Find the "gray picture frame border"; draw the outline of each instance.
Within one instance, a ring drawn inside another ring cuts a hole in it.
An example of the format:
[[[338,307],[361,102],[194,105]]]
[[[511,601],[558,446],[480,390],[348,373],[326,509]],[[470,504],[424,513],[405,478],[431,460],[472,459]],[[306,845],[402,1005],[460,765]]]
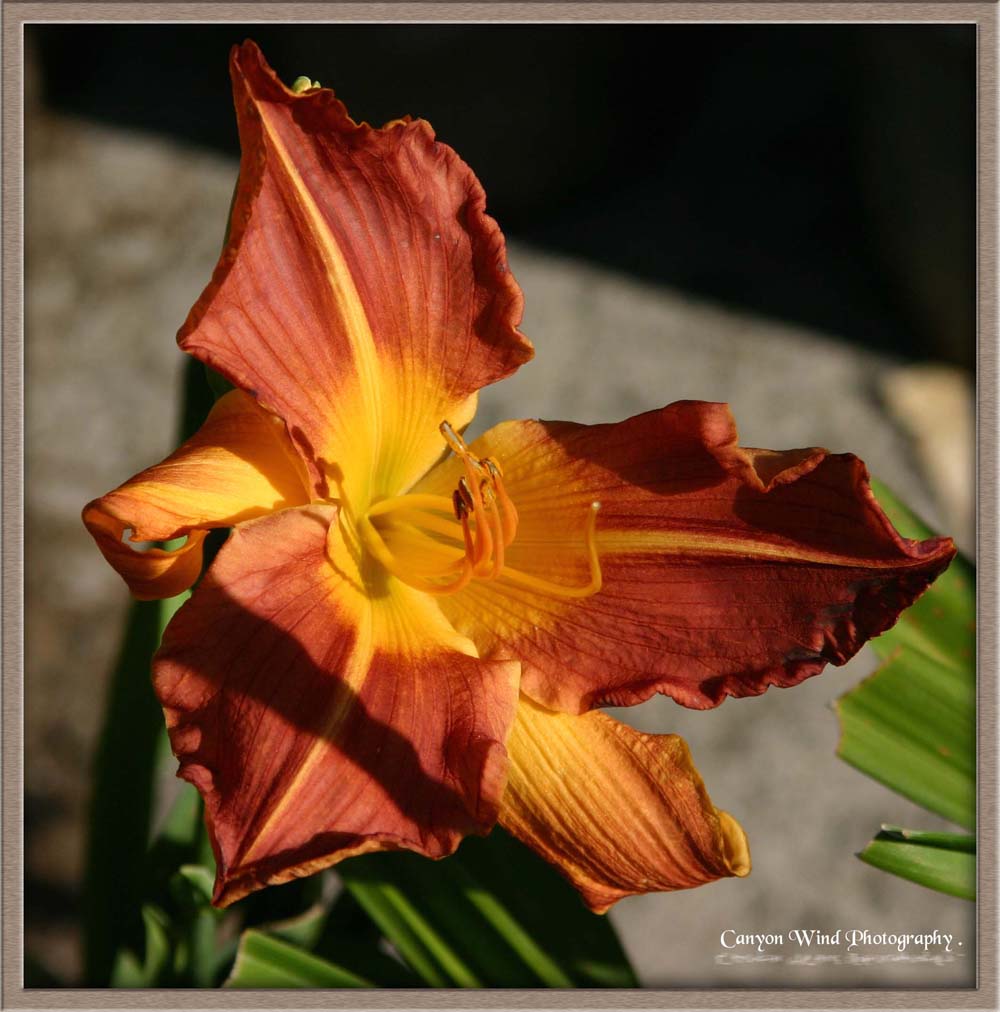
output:
[[[2,703],[2,1009],[997,1009],[997,6],[994,2],[78,3],[77,0],[3,3],[2,12],[3,124],[2,202],[3,201],[2,477],[3,680]],[[609,991],[484,990],[485,991],[126,991],[25,989],[23,986],[23,26],[31,22],[777,22],[974,23],[977,26],[977,343],[979,713],[977,987],[963,990],[609,990]]]

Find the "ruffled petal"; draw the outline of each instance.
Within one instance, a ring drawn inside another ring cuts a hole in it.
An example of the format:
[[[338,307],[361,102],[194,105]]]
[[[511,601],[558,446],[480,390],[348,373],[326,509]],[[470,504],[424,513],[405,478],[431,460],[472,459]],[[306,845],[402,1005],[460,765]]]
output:
[[[258,888],[315,872],[347,856],[379,849],[408,849],[436,858],[450,853],[466,833],[486,833],[495,821],[506,776],[505,742],[517,706],[517,664],[479,661],[472,646],[449,627],[432,600],[397,583],[364,585],[340,539],[336,507],[311,505],[238,525],[190,600],[172,621],[154,664],[154,685],[164,708],[180,774],[202,792],[218,870],[214,902],[223,906]]]
[[[375,497],[401,492],[429,467],[443,450],[437,427],[445,417],[462,426],[473,416],[476,390],[509,374],[533,355],[530,343],[516,329],[522,310],[521,292],[507,269],[504,240],[495,222],[485,214],[485,195],[472,172],[424,121],[397,120],[378,130],[355,122],[328,88],[294,94],[279,81],[254,43],[234,48],[230,64],[243,155],[229,238],[212,280],[178,335],[181,346],[225,375],[286,421],[292,437],[312,466],[317,498],[345,495],[360,510]]]
[[[224,527],[277,510],[309,502],[303,467],[279,420],[258,406],[252,397],[240,391],[230,391],[216,403],[200,430],[165,460],[135,476],[115,490],[85,506],[83,520],[107,560],[122,576],[136,598],[152,599],[172,596],[191,586],[201,571],[204,529]],[[172,552],[155,548],[139,552],[122,539],[128,529],[131,543],[166,540],[188,535],[187,543]]]
[[[745,834],[735,819],[712,804],[683,739],[675,735],[652,735],[639,732],[597,711],[578,716],[548,711],[523,696],[509,741],[510,771],[499,822],[557,867],[581,893],[588,906],[600,914],[620,898],[633,894],[691,888],[725,876],[744,876],[750,872],[750,858]]]
[[[758,695],[770,685],[790,686],[820,672],[827,663],[843,664],[870,638],[884,631],[949,563],[955,550],[947,537],[918,542],[899,537],[873,498],[863,463],[850,454],[830,455],[820,448],[779,452],[741,449],[726,405],[682,402],[611,425],[588,426],[530,421],[500,424],[472,446],[475,454],[495,457],[503,467],[505,486],[520,516],[516,539],[507,550],[505,574],[493,581],[477,581],[442,602],[443,610],[484,656],[518,658],[522,663],[522,690],[549,707],[575,713],[603,704],[632,705],[660,691],[695,709],[715,706],[727,696]],[[516,571],[570,588],[588,584],[585,528],[593,501],[601,502],[595,537],[604,585],[595,595],[579,599],[540,590],[515,579]],[[455,461],[445,461],[419,486],[437,494],[455,486],[459,472]]]

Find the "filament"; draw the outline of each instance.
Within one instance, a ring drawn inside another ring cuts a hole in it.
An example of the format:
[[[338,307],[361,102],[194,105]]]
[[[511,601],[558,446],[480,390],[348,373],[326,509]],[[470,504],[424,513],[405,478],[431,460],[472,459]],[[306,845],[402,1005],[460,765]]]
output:
[[[467,557],[461,560],[461,571],[454,580],[444,583],[438,583],[411,572],[401,566],[396,558],[386,545],[378,531],[367,515],[361,518],[358,529],[360,538],[366,549],[386,570],[411,587],[435,595],[451,594],[456,592],[468,584],[473,575],[473,569]]]
[[[523,587],[553,596],[567,598],[585,598],[597,593],[602,588],[602,574],[596,548],[596,517],[602,505],[598,502],[592,502],[588,516],[585,537],[585,545],[587,553],[589,572],[589,580],[585,585],[575,587],[554,583],[509,567],[503,570],[503,578]]]
[[[472,579],[504,579],[519,587],[560,598],[580,599],[596,594],[603,584],[596,544],[596,519],[601,503],[592,502],[585,523],[584,546],[589,573],[587,582],[578,586],[559,584],[524,572],[509,565],[506,550],[516,538],[519,515],[506,490],[501,466],[494,457],[478,458],[447,421],[440,424],[440,432],[449,449],[460,459],[462,473],[451,496],[418,493],[391,497],[376,502],[353,524],[362,545],[388,572],[411,587],[433,595],[452,594],[466,587]]]

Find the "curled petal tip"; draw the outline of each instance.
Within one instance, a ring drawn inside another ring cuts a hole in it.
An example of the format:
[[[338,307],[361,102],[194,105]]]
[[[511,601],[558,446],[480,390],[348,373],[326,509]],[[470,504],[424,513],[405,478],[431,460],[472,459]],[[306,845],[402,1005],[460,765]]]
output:
[[[750,872],[752,867],[748,840],[743,828],[734,817],[724,810],[716,809],[723,840],[723,849],[725,862],[731,874],[736,877],[746,877]]]
[[[126,581],[134,596],[142,600],[173,596],[190,587],[201,573],[202,546],[207,529],[223,527],[281,508],[304,503],[308,498],[294,451],[280,423],[244,392],[233,390],[221,397],[198,432],[161,463],[149,468],[86,507],[82,519],[104,555]],[[187,543],[170,551],[154,548],[141,553],[121,539],[127,528],[132,531],[131,541],[166,541],[186,535]]]

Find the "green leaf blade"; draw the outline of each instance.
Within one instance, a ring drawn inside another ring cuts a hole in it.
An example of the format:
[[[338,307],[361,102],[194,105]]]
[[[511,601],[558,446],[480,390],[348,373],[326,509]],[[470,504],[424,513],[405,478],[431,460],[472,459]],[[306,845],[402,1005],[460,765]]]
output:
[[[94,766],[83,899],[84,979],[89,986],[108,986],[117,951],[126,948],[138,951],[143,943],[143,927],[140,912],[144,896],[145,856],[149,837],[158,736],[163,719],[150,682],[150,661],[159,643],[167,602],[132,602],[123,643],[112,677]]]
[[[318,937],[311,938],[312,944],[298,943],[321,957],[351,968],[358,975],[380,983],[384,987],[420,988],[425,983],[398,958],[384,951],[385,937],[377,925],[367,914],[349,890],[343,889],[326,910]],[[267,931],[289,940],[287,930],[289,923],[268,925]]]
[[[858,856],[866,863],[931,889],[974,902],[976,895],[976,854],[968,849],[958,849],[953,846],[938,846],[912,840],[903,840],[892,834],[880,833]]]
[[[430,987],[483,987],[483,983],[434,924],[398,885],[391,871],[387,873],[380,855],[368,855],[344,865],[341,874],[344,883],[361,906],[376,923],[409,964]]]
[[[879,838],[899,840],[949,850],[961,851],[967,853],[976,853],[976,842],[973,836],[965,834],[934,831],[912,830],[883,824]]]
[[[974,741],[974,710],[947,710],[943,703],[934,700],[932,687],[937,677],[936,668],[911,655],[901,654],[881,667],[877,673],[840,698],[835,705],[842,728],[836,754],[855,767],[924,808],[970,830],[975,824],[975,758],[969,744]]]
[[[574,889],[536,855],[498,828],[487,837],[469,837],[452,857],[435,862],[407,853],[367,855],[344,862],[338,869],[347,888],[375,920],[403,958],[431,986],[551,987],[635,987],[637,981],[609,921],[587,910]]]
[[[254,929],[249,929],[242,935],[231,974],[224,983],[225,988],[366,988],[377,986],[370,981],[334,963],[316,956],[288,942]]]
[[[508,943],[513,950],[548,988],[574,988],[574,982],[562,969],[535,941],[523,928],[499,899],[486,890],[473,885],[467,885],[465,892],[468,899],[484,918]]]
[[[545,861],[498,826],[488,837],[471,837],[464,842],[457,855],[470,874],[501,902],[506,913],[575,987],[625,988],[639,987],[638,981],[609,918],[588,911],[576,890]]]

